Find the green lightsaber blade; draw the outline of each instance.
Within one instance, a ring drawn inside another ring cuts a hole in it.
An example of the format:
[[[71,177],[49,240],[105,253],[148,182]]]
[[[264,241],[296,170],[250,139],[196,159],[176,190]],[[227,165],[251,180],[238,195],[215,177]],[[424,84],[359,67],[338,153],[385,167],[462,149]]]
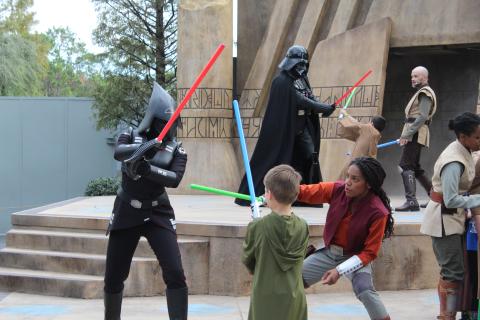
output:
[[[357,88],[354,88],[348,98],[343,108],[344,109],[346,109],[349,105],[351,100],[354,95]]]
[[[349,105],[351,100],[354,95],[357,88],[355,87],[351,92],[343,108],[343,110],[346,110]],[[339,117],[339,119],[343,119],[343,114],[340,114]]]
[[[190,188],[197,190],[204,191],[216,194],[221,195],[237,198],[250,201],[250,196],[248,195],[224,190],[210,187],[196,184],[190,184]],[[255,198],[261,203],[263,202],[263,197],[259,197]]]

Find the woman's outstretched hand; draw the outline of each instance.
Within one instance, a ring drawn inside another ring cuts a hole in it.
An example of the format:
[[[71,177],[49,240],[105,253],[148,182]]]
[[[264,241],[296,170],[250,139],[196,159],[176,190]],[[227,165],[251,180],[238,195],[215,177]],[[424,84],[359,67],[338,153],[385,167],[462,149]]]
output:
[[[340,277],[340,276],[337,270],[335,268],[326,272],[323,276],[321,280],[321,283],[325,285],[325,284],[332,285],[336,283]]]

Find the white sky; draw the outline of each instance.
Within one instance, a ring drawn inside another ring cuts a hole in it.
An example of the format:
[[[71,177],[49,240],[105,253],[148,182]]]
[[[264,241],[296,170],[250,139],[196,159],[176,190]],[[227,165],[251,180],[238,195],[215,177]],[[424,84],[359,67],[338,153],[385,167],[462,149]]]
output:
[[[76,34],[81,41],[85,43],[88,51],[97,53],[101,52],[101,49],[93,45],[91,34],[97,24],[97,19],[93,3],[89,0],[34,0],[34,4],[31,11],[35,13],[35,19],[37,23],[32,30],[45,33],[50,27],[67,27]]]

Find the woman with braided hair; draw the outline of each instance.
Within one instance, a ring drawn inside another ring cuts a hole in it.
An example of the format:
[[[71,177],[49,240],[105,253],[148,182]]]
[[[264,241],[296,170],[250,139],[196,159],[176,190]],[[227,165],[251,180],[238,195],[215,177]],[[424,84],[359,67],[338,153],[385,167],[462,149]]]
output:
[[[329,182],[300,186],[299,201],[312,204],[330,203],[323,235],[324,246],[313,253],[304,261],[303,272],[304,285],[308,287],[321,280],[322,284],[334,285],[343,274],[351,281],[356,296],[363,304],[367,310],[371,319],[380,320],[390,320],[389,315],[373,285],[371,262],[376,258],[384,238],[389,238],[393,231],[393,219],[390,205],[390,201],[382,187],[386,174],[380,163],[375,158],[361,157],[353,160],[349,165],[345,181]]]

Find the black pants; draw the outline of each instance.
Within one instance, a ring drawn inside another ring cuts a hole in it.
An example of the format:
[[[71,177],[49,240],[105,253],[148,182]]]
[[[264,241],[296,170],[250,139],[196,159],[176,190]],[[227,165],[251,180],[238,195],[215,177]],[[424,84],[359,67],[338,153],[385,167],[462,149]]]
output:
[[[416,177],[420,176],[425,173],[420,164],[420,157],[423,146],[417,142],[418,132],[413,137],[411,142],[408,142],[403,148],[401,158],[399,165],[403,171],[410,170],[414,171]]]
[[[149,222],[143,225],[127,229],[117,230],[110,231],[107,253],[105,277],[104,280],[105,285],[104,290],[108,293],[117,293],[123,290],[124,282],[128,277],[132,258],[141,236],[144,236],[153,250],[159,262],[163,275],[164,281],[168,289],[177,289],[186,287],[186,281],[180,255],[176,234],[170,230],[155,225],[154,223]]]
[[[313,140],[311,136],[306,129],[304,131],[296,135],[295,140],[291,164],[293,168],[301,174],[302,178],[302,183],[308,184],[309,183],[313,183],[310,174],[312,164],[314,149],[314,144]]]

